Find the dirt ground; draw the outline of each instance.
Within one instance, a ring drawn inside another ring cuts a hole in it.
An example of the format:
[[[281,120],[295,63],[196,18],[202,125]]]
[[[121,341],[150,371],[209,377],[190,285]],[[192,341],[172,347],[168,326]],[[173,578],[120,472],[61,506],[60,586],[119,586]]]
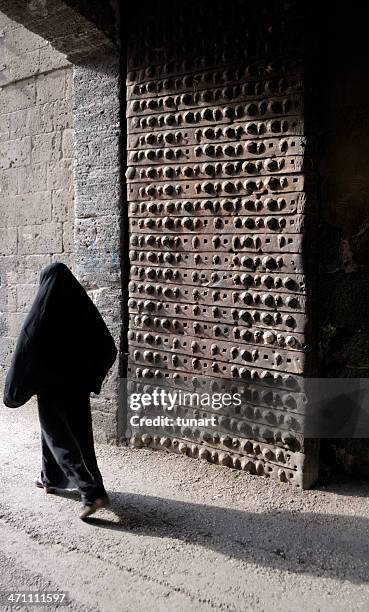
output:
[[[113,612],[231,611],[238,612],[352,611],[369,610],[369,482],[345,483],[303,492],[262,478],[188,458],[159,452],[104,446],[97,446],[99,462],[112,502],[112,509],[102,511],[88,523],[78,519],[80,504],[76,495],[46,495],[32,484],[40,469],[39,431],[35,407],[30,405],[17,410],[0,407],[0,459],[1,481],[0,516],[0,589],[68,591],[70,602],[67,610]]]

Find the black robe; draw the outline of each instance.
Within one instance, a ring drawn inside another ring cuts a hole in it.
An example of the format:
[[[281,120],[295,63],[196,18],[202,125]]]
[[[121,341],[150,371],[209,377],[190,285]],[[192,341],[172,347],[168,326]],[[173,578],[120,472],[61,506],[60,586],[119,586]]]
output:
[[[42,480],[44,485],[60,488],[77,487],[85,499],[90,501],[104,493],[101,476],[97,466],[94,450],[89,399],[90,392],[99,393],[103,381],[116,358],[117,351],[112,337],[95,305],[67,266],[61,263],[48,265],[41,273],[39,289],[19,335],[11,365],[6,378],[4,394],[4,404],[9,407],[19,407],[37,394],[41,427],[43,458]]]

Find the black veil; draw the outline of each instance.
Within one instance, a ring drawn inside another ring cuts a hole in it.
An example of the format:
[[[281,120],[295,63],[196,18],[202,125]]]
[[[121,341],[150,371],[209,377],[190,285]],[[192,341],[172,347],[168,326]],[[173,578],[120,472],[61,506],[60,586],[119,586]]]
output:
[[[77,280],[67,266],[61,263],[55,263],[48,266],[41,272],[39,289],[21,330],[15,349],[11,365],[6,378],[4,394],[4,404],[9,407],[18,407],[27,402],[34,394],[46,389],[82,389],[99,393],[105,376],[115,360],[117,352],[113,339],[100,313],[82,286]]]

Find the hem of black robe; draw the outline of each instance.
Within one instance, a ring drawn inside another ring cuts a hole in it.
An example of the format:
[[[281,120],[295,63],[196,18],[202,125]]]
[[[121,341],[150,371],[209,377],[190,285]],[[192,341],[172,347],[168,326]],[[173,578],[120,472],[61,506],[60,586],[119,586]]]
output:
[[[43,485],[43,486],[56,489],[63,490],[78,491],[78,487],[71,480],[66,477],[62,480],[54,481],[52,481],[44,477],[43,473],[41,471],[41,481]]]

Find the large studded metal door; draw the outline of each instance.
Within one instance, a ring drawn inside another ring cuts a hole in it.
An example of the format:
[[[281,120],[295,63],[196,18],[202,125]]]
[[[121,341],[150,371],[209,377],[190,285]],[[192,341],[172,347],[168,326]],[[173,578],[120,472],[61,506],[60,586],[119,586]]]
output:
[[[268,475],[306,487],[316,479],[316,446],[304,439],[301,418],[304,412],[303,375],[307,374],[306,342],[308,331],[306,275],[303,250],[309,203],[305,195],[303,166],[305,150],[303,111],[303,85],[300,18],[296,13],[297,3],[211,0],[203,2],[140,3],[129,30],[127,94],[128,148],[128,185],[131,267],[129,293],[129,378],[138,381],[134,390],[144,392],[148,383],[179,389],[237,390],[243,384],[241,406],[186,406],[179,399],[172,411],[189,419],[185,426],[141,425],[131,431],[131,442],[137,446],[165,448],[256,473]],[[216,415],[215,426],[202,426],[202,419]],[[138,414],[149,413],[153,406],[147,405]]]

